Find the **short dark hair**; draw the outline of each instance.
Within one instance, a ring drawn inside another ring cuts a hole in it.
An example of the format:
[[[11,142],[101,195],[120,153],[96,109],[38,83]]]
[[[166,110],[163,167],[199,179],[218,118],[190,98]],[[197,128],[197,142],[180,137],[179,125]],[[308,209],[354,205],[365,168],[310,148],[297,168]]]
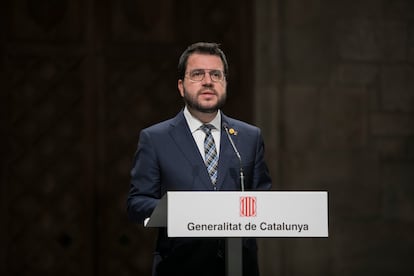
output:
[[[227,78],[228,74],[228,65],[226,57],[224,53],[220,48],[220,45],[216,43],[202,42],[198,42],[189,46],[181,55],[179,59],[178,68],[178,79],[184,79],[188,59],[191,54],[198,53],[203,54],[214,55],[220,57],[222,61],[224,69],[224,74]]]

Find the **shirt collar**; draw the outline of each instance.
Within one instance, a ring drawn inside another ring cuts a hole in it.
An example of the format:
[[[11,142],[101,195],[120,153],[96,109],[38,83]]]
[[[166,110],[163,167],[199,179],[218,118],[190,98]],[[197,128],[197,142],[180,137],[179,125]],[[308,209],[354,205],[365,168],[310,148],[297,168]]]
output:
[[[187,106],[185,106],[184,111],[184,116],[190,129],[191,133],[193,133],[199,129],[203,124],[202,122],[191,114],[188,109]],[[215,117],[209,124],[213,125],[216,129],[220,131],[221,119],[221,112],[219,109],[219,111]]]

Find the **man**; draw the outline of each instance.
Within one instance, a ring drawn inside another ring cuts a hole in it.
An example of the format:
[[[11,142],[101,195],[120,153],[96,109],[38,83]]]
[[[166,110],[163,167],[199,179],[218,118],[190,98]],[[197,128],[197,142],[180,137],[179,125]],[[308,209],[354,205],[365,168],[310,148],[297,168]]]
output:
[[[201,42],[189,46],[180,57],[178,67],[178,89],[185,102],[185,107],[176,117],[145,129],[141,131],[137,150],[131,172],[131,184],[128,200],[128,214],[130,219],[137,223],[143,223],[144,219],[149,217],[160,199],[167,191],[174,190],[208,191],[241,190],[240,181],[240,162],[225,131],[228,130],[241,156],[246,190],[267,190],[271,188],[271,180],[264,159],[264,146],[260,131],[257,127],[245,123],[225,116],[220,110],[226,99],[228,64],[225,56],[218,44]],[[154,258],[153,275],[159,276],[168,275],[206,275],[217,276],[225,274],[224,243],[223,239],[201,238],[167,238],[166,228],[160,228]],[[255,239],[243,239],[243,275],[248,276],[258,275],[257,248]]]

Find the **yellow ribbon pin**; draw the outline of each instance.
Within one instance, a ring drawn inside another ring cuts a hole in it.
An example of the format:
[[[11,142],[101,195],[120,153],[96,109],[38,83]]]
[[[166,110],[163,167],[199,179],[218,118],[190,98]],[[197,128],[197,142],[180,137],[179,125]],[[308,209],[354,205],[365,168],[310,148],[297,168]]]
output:
[[[232,128],[230,128],[229,131],[230,134],[233,135],[237,135],[237,131],[236,131]]]

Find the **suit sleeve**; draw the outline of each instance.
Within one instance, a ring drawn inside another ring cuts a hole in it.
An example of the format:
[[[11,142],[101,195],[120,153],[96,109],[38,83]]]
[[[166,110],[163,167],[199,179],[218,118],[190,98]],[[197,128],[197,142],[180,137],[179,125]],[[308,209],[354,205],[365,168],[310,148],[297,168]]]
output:
[[[127,212],[130,220],[136,223],[142,224],[145,218],[149,217],[157,204],[161,196],[160,183],[160,173],[155,148],[148,133],[144,130],[140,134],[137,150],[134,157],[133,165],[131,171],[131,179],[130,188],[127,200]]]
[[[260,129],[257,129],[256,150],[256,155],[254,168],[253,181],[253,185],[252,189],[255,190],[270,190],[272,185],[272,183],[270,175],[264,157],[264,150],[265,152],[263,137],[262,137]]]

